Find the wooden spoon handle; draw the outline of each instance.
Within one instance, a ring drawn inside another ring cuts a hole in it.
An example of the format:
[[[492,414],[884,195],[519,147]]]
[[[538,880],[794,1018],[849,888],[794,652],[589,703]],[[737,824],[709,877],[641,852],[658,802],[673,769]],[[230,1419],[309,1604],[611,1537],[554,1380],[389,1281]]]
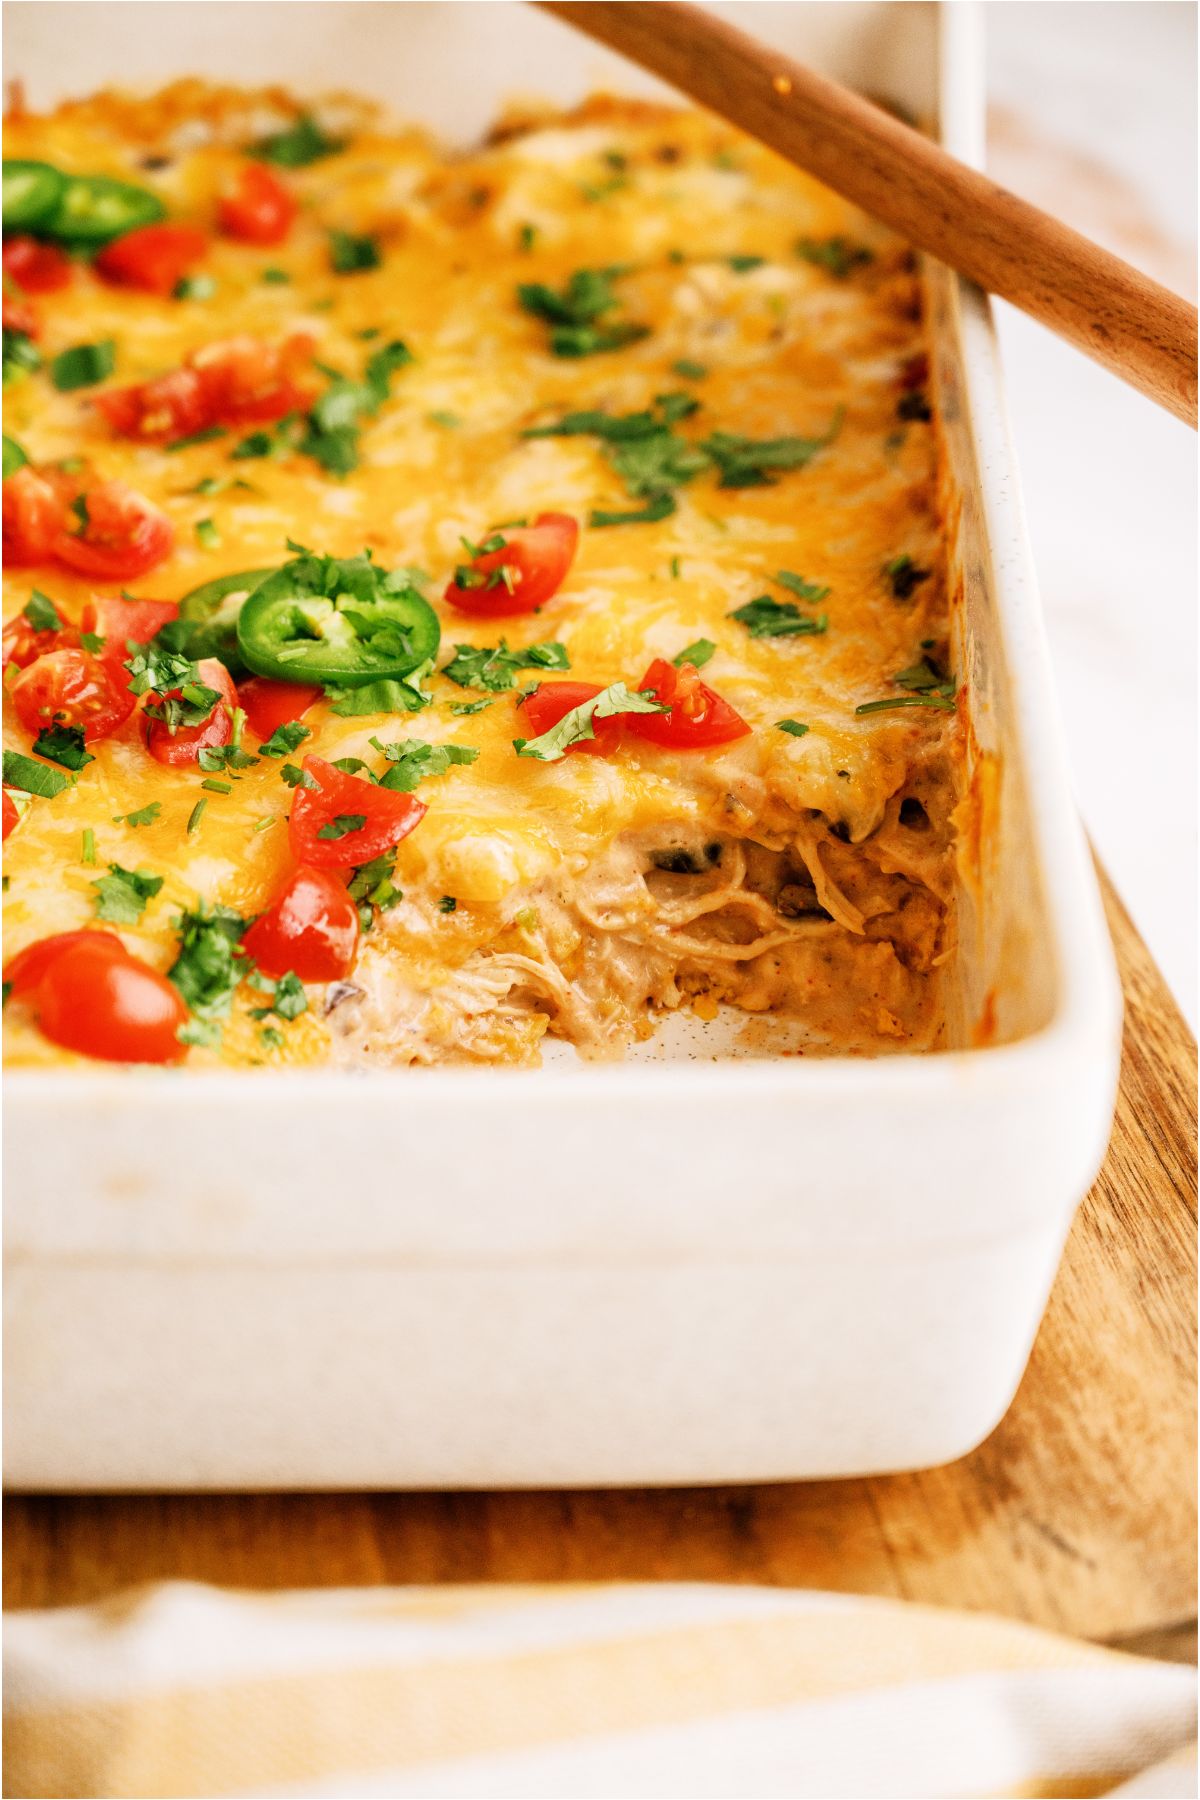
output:
[[[621,53],[791,160],[943,262],[1034,317],[1194,427],[1197,407],[1197,309],[1125,262],[950,156],[938,145],[868,101],[753,39],[719,18],[678,0],[536,0],[546,10]]]

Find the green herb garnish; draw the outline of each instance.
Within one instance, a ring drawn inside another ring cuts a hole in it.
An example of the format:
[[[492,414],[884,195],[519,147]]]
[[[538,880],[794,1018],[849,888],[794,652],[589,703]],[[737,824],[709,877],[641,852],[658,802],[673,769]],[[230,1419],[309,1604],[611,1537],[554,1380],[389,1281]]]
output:
[[[776,722],[776,729],[798,738],[808,733],[810,726],[791,718],[786,718]]]
[[[35,631],[59,630],[63,628],[64,622],[53,601],[36,589],[31,592],[30,598],[23,609],[23,615]]]
[[[89,344],[82,344],[66,349],[53,358],[49,365],[50,379],[57,390],[65,392],[93,385],[111,375],[115,365],[115,342],[111,339]]]
[[[55,722],[40,731],[31,746],[34,754],[48,759],[74,772],[78,772],[95,759],[85,746],[85,735],[83,726],[72,726]]]
[[[370,235],[357,236],[338,229],[331,229],[328,235],[329,243],[330,265],[335,273],[342,275],[373,270],[381,266],[382,257],[378,240]]]
[[[534,644],[518,650],[510,650],[502,637],[497,647],[457,644],[453,658],[439,672],[461,687],[484,689],[494,693],[509,691],[515,686],[518,672],[525,668],[568,670],[570,665],[565,646],[553,641]]]
[[[624,682],[617,682],[570,710],[550,729],[533,740],[515,739],[514,747],[518,755],[548,762],[561,759],[573,745],[595,739],[593,720],[628,714],[662,713],[670,710],[648,695],[630,691]]]
[[[778,602],[764,593],[727,615],[743,625],[753,638],[784,637],[822,634],[827,630],[828,620],[827,615],[802,614],[796,605],[790,602]]]
[[[3,750],[3,784],[25,793],[44,798],[54,798],[70,784],[69,777],[58,770],[19,752]]]
[[[259,160],[268,161],[287,168],[299,168],[336,153],[344,148],[345,140],[330,138],[310,115],[304,114],[289,127],[266,137],[248,149],[247,154]]]
[[[598,323],[602,316],[613,311],[620,303],[612,283],[626,271],[619,265],[601,269],[579,269],[571,275],[564,289],[558,292],[541,283],[521,283],[516,291],[522,308],[550,325],[549,347],[556,356],[574,358],[622,348],[648,335],[647,326],[630,322]]]
[[[854,244],[843,236],[837,235],[820,241],[804,235],[796,243],[796,253],[805,261],[824,269],[836,279],[844,280],[857,268],[874,261],[873,252],[864,246]]]
[[[707,664],[715,653],[717,646],[711,641],[701,637],[681,651],[672,659],[675,667],[682,667],[685,663],[689,663],[698,670]]]
[[[129,870],[116,863],[109,863],[109,874],[91,883],[95,893],[96,916],[100,919],[117,924],[132,925],[140,922],[148,902],[161,890],[165,879],[143,868]]]

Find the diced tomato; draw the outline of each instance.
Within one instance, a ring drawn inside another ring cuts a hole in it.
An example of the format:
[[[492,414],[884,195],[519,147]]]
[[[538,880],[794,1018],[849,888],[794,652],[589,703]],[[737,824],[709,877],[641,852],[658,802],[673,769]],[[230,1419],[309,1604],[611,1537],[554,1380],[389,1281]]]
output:
[[[288,235],[298,210],[297,200],[280,179],[265,165],[256,161],[245,164],[239,172],[235,189],[220,200],[218,210],[220,228],[225,235],[246,243],[265,246],[281,244]]]
[[[67,931],[36,940],[15,955],[4,967],[3,976],[14,998],[24,998],[35,989],[52,964],[62,952],[81,942],[96,946],[113,954],[127,955],[122,940],[110,931],[98,927]]]
[[[2,298],[1,306],[3,330],[36,339],[40,332],[40,322],[34,309],[29,304],[6,293]]]
[[[523,722],[522,733],[528,740],[540,736],[557,724],[570,711],[603,691],[598,685],[581,682],[543,682],[519,703],[519,716]],[[569,746],[568,754],[578,752],[599,755],[611,755],[617,747],[623,721],[622,716],[593,720],[594,738]]]
[[[149,441],[169,442],[205,429],[214,423],[204,382],[194,369],[182,368],[145,383],[109,390],[96,396],[93,403],[117,435]]]
[[[311,755],[304,758],[303,769],[317,784],[315,788],[297,787],[289,823],[290,844],[298,862],[322,868],[344,868],[363,864],[391,849],[414,829],[428,809],[412,795],[377,786],[362,778],[339,771],[323,759]]]
[[[8,788],[3,788],[3,838],[5,841],[19,822],[20,815]]]
[[[292,970],[301,981],[329,981],[347,975],[354,964],[359,933],[358,910],[348,894],[343,876],[323,867],[301,867],[293,872],[266,912],[255,921],[242,940],[243,948],[265,974],[277,978]]]
[[[178,283],[207,253],[209,242],[204,233],[190,227],[168,224],[151,224],[131,231],[111,242],[96,257],[93,266],[106,282],[169,297]]]
[[[103,637],[104,643],[98,654],[113,678],[127,684],[130,678],[123,665],[130,656],[129,642],[145,645],[165,626],[178,618],[178,605],[173,602],[94,595],[85,606],[82,625],[83,631]]]
[[[164,1064],[180,1061],[187,1052],[177,1035],[188,1014],[177,988],[141,959],[128,953],[118,938],[99,929],[60,934],[30,946],[15,959],[5,974],[33,1004],[42,1033],[54,1042],[82,1054],[107,1061]]]
[[[34,735],[56,722],[83,729],[88,744],[110,735],[131,714],[136,700],[112,675],[101,659],[81,649],[65,648],[50,651],[25,668],[12,684],[11,695],[17,715],[25,729]]]
[[[748,735],[751,729],[730,704],[703,682],[692,664],[684,663],[681,668],[658,658],[651,665],[638,690],[652,693],[657,701],[671,709],[665,714],[629,714],[625,721],[632,732],[653,743],[671,749],[696,749],[713,747]]]
[[[473,573],[468,586],[455,579],[445,589],[445,601],[459,610],[472,616],[499,617],[532,612],[549,600],[561,586],[573,562],[578,540],[578,523],[570,516],[558,513],[540,513],[531,527],[509,528],[498,534],[504,539],[503,546],[475,557],[469,566]]]
[[[145,383],[110,390],[96,397],[95,405],[116,434],[146,442],[172,442],[219,425],[231,426],[274,421],[291,412],[307,410],[312,394],[298,385],[295,377],[311,363],[314,341],[308,334],[295,333],[278,346],[247,336],[213,343],[192,354],[184,366]]]
[[[200,683],[218,692],[220,697],[207,718],[196,726],[180,726],[172,733],[164,720],[153,718],[148,721],[147,746],[155,760],[170,766],[183,766],[197,762],[200,749],[215,748],[230,743],[232,736],[232,713],[237,704],[236,690],[227,669],[217,659],[204,659],[196,665]],[[162,698],[180,698],[180,690],[175,689]]]
[[[72,276],[71,260],[57,246],[43,242],[28,234],[18,234],[5,238],[2,255],[3,272],[25,292],[37,294],[59,291],[70,283]]]
[[[52,543],[55,558],[82,575],[101,581],[125,581],[145,573],[162,561],[173,549],[174,533],[168,518],[143,497],[116,480],[108,481],[86,491],[87,522],[80,531],[59,530]]]
[[[24,669],[40,657],[55,649],[73,646],[77,640],[77,633],[70,626],[36,630],[22,611],[8,621],[3,628],[3,667],[13,666]]]
[[[5,564],[11,567],[32,566],[50,560],[55,536],[62,524],[68,502],[55,472],[39,471],[26,463],[3,481],[3,550]]]
[[[323,688],[314,685],[284,682],[257,676],[242,682],[237,689],[238,703],[246,713],[248,726],[260,740],[266,740],[282,724],[300,720],[305,712],[322,696]]]

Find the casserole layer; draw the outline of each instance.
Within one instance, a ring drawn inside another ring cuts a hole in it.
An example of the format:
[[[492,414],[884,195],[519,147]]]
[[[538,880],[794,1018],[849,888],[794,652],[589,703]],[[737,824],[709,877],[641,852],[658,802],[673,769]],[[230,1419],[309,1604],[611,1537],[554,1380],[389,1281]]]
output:
[[[510,118],[476,155],[448,158],[419,133],[390,131],[350,101],[320,112],[342,150],[286,174],[302,208],[286,244],[265,251],[214,238],[206,299],[165,300],[105,285],[84,266],[45,310],[43,353],[113,339],[116,386],[154,378],[217,340],[311,333],[323,366],[353,376],[374,338],[403,339],[414,356],[361,432],[360,465],[340,479],[300,454],[232,460],[233,436],[172,450],[113,437],[86,389],[59,392],[38,372],[9,390],[6,427],[38,465],[82,455],[156,502],[175,525],[175,553],[133,591],[174,600],[211,578],[285,561],[287,538],[344,558],[370,550],[383,568],[414,567],[442,622],[443,646],[418,713],[343,717],[319,701],[304,750],[384,768],[374,741],[463,745],[479,756],[420,784],[429,813],[398,849],[393,880],[403,899],[374,913],[348,980],[308,986],[308,1011],[265,1035],[245,983],[216,1042],[192,1049],[190,1063],[531,1061],[548,1030],[592,1055],[612,1055],[652,1029],[656,1012],[686,1004],[709,1017],[720,1002],[803,1020],[814,1048],[873,1052],[942,1042],[941,973],[954,947],[953,828],[961,758],[957,714],[921,700],[947,681],[947,598],[935,426],[924,398],[922,286],[906,247],[815,183],[704,116],[597,100],[570,117]],[[240,770],[189,833],[202,776],[151,762],[135,715],[60,795],[31,800],[8,847],[7,950],[96,919],[95,882],[111,861],[165,878],[124,941],[164,971],[178,951],[177,916],[203,899],[251,916],[265,908],[291,864],[279,762]],[[174,217],[210,229],[217,197],[242,164],[244,147],[299,110],[279,94],[245,95],[189,83],[137,102],[112,96],[9,122],[5,154],[152,184]],[[702,676],[750,724],[751,734],[716,750],[671,751],[628,736],[612,754],[542,762],[515,754],[531,667],[503,692],[446,677],[451,645],[495,646],[561,645],[573,680],[636,687],[649,662],[711,643]],[[593,433],[527,436],[580,411],[616,418],[652,409],[664,393],[699,403],[671,427],[685,454],[712,440],[814,444],[802,467],[750,463],[753,485],[722,485],[729,464],[711,460],[672,484],[673,510],[640,522],[587,524],[591,516],[647,510],[610,442]],[[552,509],[585,525],[568,579],[537,614],[488,622],[457,615],[439,599],[464,550],[504,522]],[[522,282],[562,292],[577,270],[608,270],[629,342],[577,358],[553,354],[546,323],[516,301]],[[92,590],[63,572],[12,570],[4,578],[7,619],[39,588],[76,624]],[[66,1062],[17,1005],[6,1022],[10,1060]],[[757,635],[734,615],[764,594],[807,624],[792,635]],[[372,238],[380,264],[339,275],[330,266],[329,231]],[[5,744],[30,751],[6,701]],[[144,827],[126,821],[154,802],[160,810]]]

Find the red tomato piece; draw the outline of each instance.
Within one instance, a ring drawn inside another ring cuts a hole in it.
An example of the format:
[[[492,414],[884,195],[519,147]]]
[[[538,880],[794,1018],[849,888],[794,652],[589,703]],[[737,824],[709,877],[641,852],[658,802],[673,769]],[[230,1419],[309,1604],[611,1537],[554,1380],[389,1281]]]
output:
[[[55,649],[73,646],[77,640],[75,630],[69,626],[39,630],[35,629],[23,612],[16,615],[4,625],[2,637],[2,659],[4,669],[11,665],[23,669],[42,656]]]
[[[630,714],[625,721],[636,735],[661,746],[674,749],[696,749],[713,747],[748,735],[751,729],[733,707],[702,681],[693,665],[685,662],[681,668],[658,658],[651,665],[638,690],[652,693],[657,701],[671,709],[665,714]]]
[[[232,713],[237,704],[236,690],[225,666],[216,659],[205,659],[197,664],[198,678],[202,684],[217,691],[220,697],[205,720],[194,726],[180,726],[172,733],[165,721],[155,718],[148,720],[147,747],[156,760],[170,766],[183,766],[197,762],[200,750],[229,744],[232,737]],[[176,689],[161,698],[180,698],[180,690]]]
[[[173,548],[174,534],[168,518],[146,499],[116,480],[109,480],[85,491],[87,522],[79,532],[60,529],[53,538],[52,550],[56,559],[82,575],[101,581],[124,581],[145,573],[164,559]]]
[[[522,733],[527,739],[538,737],[556,725],[570,711],[603,691],[598,685],[581,682],[543,682],[519,703],[519,716],[523,722]],[[621,732],[622,716],[593,720],[595,738],[571,745],[566,754],[577,753],[611,755],[617,748]]]
[[[237,690],[238,703],[245,712],[249,727],[260,740],[266,740],[282,724],[300,720],[305,712],[321,697],[323,690],[320,686],[279,681],[264,677],[253,677],[240,684]]]
[[[93,266],[106,282],[169,297],[178,283],[204,256],[208,249],[208,238],[195,228],[171,224],[152,224],[131,231],[111,242],[96,257]]]
[[[93,596],[84,607],[82,626],[84,632],[101,636],[105,642],[98,654],[113,679],[128,684],[130,677],[122,665],[130,657],[129,642],[145,645],[166,625],[178,617],[178,606],[175,602]]]
[[[279,245],[288,235],[298,210],[297,200],[280,179],[261,162],[249,162],[240,169],[234,190],[220,200],[218,210],[220,229],[226,235],[242,242],[258,245]]]
[[[303,769],[317,784],[315,788],[297,787],[289,822],[289,841],[298,862],[321,868],[344,868],[363,864],[391,849],[415,828],[428,809],[414,796],[378,786],[362,778],[339,771],[323,759],[311,755],[304,758]]]
[[[66,502],[61,483],[52,472],[37,470],[27,464],[18,469],[3,482],[3,550],[5,563],[12,567],[32,566],[50,560],[54,540],[65,515]]]
[[[359,933],[358,910],[348,894],[343,876],[321,867],[301,867],[293,872],[266,912],[257,919],[242,939],[243,948],[265,974],[277,979],[292,970],[301,981],[330,981],[347,975],[354,965]]]
[[[29,234],[18,234],[5,239],[2,252],[3,272],[25,292],[38,294],[58,291],[70,283],[72,276],[71,260],[58,247],[41,241]]]
[[[19,952],[5,965],[3,974],[14,998],[23,998],[35,990],[50,967],[61,953],[81,942],[106,950],[111,954],[123,956],[127,954],[120,938],[110,931],[98,927],[62,932],[34,941]]]
[[[462,612],[476,616],[499,617],[533,612],[553,596],[565,580],[576,551],[579,525],[571,516],[558,513],[540,513],[531,527],[510,528],[498,534],[504,538],[503,547],[476,556],[471,563],[472,582],[465,586],[456,578],[445,589],[445,601]]]
[[[20,815],[9,790],[6,786],[3,790],[3,840],[7,840],[7,838],[19,822]]]
[[[35,339],[40,333],[40,322],[34,309],[26,303],[8,294],[4,294],[2,300],[2,322],[4,330],[16,333]]]
[[[94,405],[118,435],[150,441],[168,442],[204,430],[214,423],[204,382],[194,369],[182,368],[148,382],[110,390],[95,397]]]
[[[167,978],[119,946],[115,953],[104,941],[108,934],[89,932],[81,935],[98,941],[76,943],[62,949],[49,964],[32,997],[42,1033],[56,1043],[87,1056],[114,1062],[166,1064],[181,1061],[187,1048],[178,1041],[178,1030],[187,1020],[187,1009],[178,991]]]
[[[50,651],[25,668],[12,684],[11,697],[20,722],[33,735],[55,723],[84,728],[86,742],[91,743],[110,735],[132,712],[135,701],[99,658],[80,649],[64,648]]]

